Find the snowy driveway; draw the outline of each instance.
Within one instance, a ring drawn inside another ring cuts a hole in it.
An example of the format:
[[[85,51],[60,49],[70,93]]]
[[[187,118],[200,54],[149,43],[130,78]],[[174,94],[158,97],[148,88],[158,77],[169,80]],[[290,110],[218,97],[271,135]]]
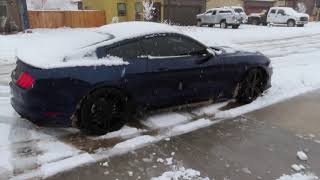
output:
[[[13,67],[15,52],[17,48],[22,48],[29,43],[37,43],[38,37],[49,36],[56,33],[63,33],[73,31],[69,29],[49,30],[38,30],[33,34],[23,34],[8,36],[0,36],[0,52],[5,52],[0,58],[0,152],[0,171],[1,177],[29,178],[38,177],[49,177],[63,171],[85,164],[98,161],[115,155],[124,154],[130,151],[165,139],[174,136],[182,134],[215,124],[223,120],[232,118],[254,110],[262,108],[306,92],[320,88],[320,54],[319,50],[320,44],[320,24],[312,23],[304,28],[265,27],[245,26],[238,30],[209,28],[181,27],[176,27],[207,44],[216,45],[227,45],[242,49],[253,50],[259,50],[272,58],[272,65],[274,69],[274,74],[272,82],[273,87],[260,98],[251,104],[239,107],[231,102],[215,104],[208,104],[173,112],[159,112],[151,114],[137,123],[129,124],[120,131],[112,133],[99,137],[83,137],[76,129],[68,128],[44,128],[38,127],[18,117],[11,108],[9,101],[9,89],[7,85],[9,78],[9,73]],[[8,46],[2,47],[2,43]]]

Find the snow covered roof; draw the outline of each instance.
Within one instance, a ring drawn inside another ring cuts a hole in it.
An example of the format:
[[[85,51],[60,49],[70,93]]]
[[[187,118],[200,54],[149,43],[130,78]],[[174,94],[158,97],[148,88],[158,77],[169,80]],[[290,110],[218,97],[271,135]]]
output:
[[[50,37],[47,36],[43,37],[41,35],[37,36],[37,41],[34,43],[30,42],[27,47],[17,50],[18,58],[26,63],[36,67],[48,69],[49,68],[72,66],[76,66],[76,63],[81,61],[81,66],[88,65],[92,66],[94,61],[90,61],[91,63],[85,64],[82,60],[84,56],[95,51],[97,47],[108,45],[123,40],[150,34],[159,33],[179,33],[179,31],[168,25],[164,24],[149,22],[126,22],[122,23],[112,24],[92,29],[75,29],[71,31],[62,29],[57,29],[55,35]]]

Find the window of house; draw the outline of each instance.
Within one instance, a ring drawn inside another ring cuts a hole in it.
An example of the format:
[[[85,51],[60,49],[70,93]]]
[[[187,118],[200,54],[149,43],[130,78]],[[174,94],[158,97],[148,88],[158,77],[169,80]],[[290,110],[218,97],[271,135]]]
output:
[[[6,5],[0,5],[0,17],[6,17],[7,15],[7,9]]]
[[[135,12],[136,20],[141,20],[143,11],[142,8],[143,10],[142,5],[142,3],[140,2],[136,2],[135,7]]]
[[[126,16],[127,13],[126,10],[127,12],[126,8],[126,4],[124,3],[118,3],[118,7],[117,5],[118,9],[118,16]]]

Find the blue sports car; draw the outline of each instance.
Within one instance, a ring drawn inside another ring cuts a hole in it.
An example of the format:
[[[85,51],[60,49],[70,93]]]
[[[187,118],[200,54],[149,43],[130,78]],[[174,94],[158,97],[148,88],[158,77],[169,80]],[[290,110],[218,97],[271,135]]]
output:
[[[86,38],[86,45],[76,49],[72,52],[57,56],[58,52],[42,52],[42,54],[51,55],[36,57],[18,56],[17,65],[12,74],[12,82],[10,83],[12,95],[11,103],[14,108],[21,116],[37,123],[55,123],[69,125],[77,125],[82,131],[92,134],[102,134],[119,129],[138,111],[174,106],[209,100],[209,99],[220,100],[235,98],[239,103],[250,103],[260,96],[262,92],[271,87],[271,80],[272,70],[269,59],[261,53],[238,51],[225,47],[209,47],[168,25],[146,22],[130,22],[107,25],[95,30],[90,30],[89,36],[78,37],[79,39]]]

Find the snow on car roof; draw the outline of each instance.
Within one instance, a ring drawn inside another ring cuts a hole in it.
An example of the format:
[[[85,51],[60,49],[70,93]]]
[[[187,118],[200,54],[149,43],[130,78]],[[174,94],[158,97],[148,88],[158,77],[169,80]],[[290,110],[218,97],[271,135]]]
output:
[[[124,39],[151,34],[158,33],[178,33],[178,31],[172,27],[168,25],[159,23],[149,22],[145,22],[136,21],[132,22],[129,22],[117,23],[104,26],[100,27],[97,32],[101,32],[111,34],[117,39]]]
[[[83,57],[90,53],[94,52],[97,47],[111,44],[123,40],[145,35],[159,33],[179,33],[179,31],[168,25],[164,24],[149,22],[125,22],[123,23],[119,23],[107,25],[98,28],[86,29],[75,29],[71,31],[64,29],[57,29],[55,34],[51,37],[39,35],[35,40],[35,42],[31,42],[26,46],[17,50],[17,55],[20,60],[35,67],[49,69],[47,68],[78,66],[81,64],[81,66],[93,66],[95,63],[90,56],[91,61],[86,64]],[[117,65],[119,65],[119,60],[117,60]]]

